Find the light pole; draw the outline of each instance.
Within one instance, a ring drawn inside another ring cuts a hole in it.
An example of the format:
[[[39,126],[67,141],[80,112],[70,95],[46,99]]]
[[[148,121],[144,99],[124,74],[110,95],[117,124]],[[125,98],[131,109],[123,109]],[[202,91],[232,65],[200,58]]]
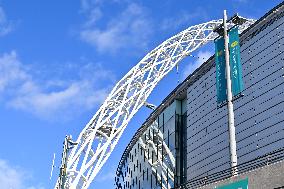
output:
[[[230,67],[229,54],[229,49],[228,45],[229,43],[227,31],[227,17],[226,10],[224,10],[224,14],[223,21],[224,31],[225,51],[226,74],[227,88],[227,99],[228,117],[229,137],[230,153],[231,165],[232,171],[232,175],[235,176],[238,174],[237,165],[237,161],[236,142],[235,128],[234,121],[233,102],[232,101],[232,91]]]

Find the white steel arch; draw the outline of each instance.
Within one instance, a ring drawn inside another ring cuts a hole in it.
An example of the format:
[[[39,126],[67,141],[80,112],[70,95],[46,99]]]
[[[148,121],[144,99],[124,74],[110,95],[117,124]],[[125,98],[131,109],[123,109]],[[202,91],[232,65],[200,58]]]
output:
[[[154,152],[155,157],[157,157],[154,162],[151,161],[152,157],[146,159],[151,166],[152,173],[154,176],[157,171],[158,171],[158,167],[161,171],[161,175],[157,174],[157,179],[159,183],[162,187],[162,189],[169,189],[174,187],[170,185],[170,183],[174,183],[174,178],[175,158],[171,151],[170,151],[169,147],[165,142],[163,137],[163,133],[159,130],[157,121],[156,121],[152,123],[150,127],[153,131],[154,132],[152,138],[151,136],[146,134],[146,139],[143,139],[143,137],[140,137],[138,142],[145,153],[145,156],[148,157],[148,150],[149,148],[151,152]],[[165,183],[162,181],[167,181],[167,177],[172,182]],[[157,145],[156,145],[154,141],[156,141]],[[158,149],[157,147],[158,144]]]
[[[211,21],[190,27],[165,41],[149,53],[135,66],[118,82],[102,105],[80,134],[77,140],[72,144],[72,148],[67,148],[68,152],[64,153],[64,164],[61,168],[61,173],[55,188],[74,189],[80,188],[84,189],[88,188],[95,177],[110,155],[117,143],[127,125],[136,112],[143,106],[151,92],[162,78],[166,75],[185,57],[206,43],[215,39],[219,35],[212,30],[223,23],[222,19]],[[255,20],[248,19],[244,24],[239,26],[241,31],[249,27]],[[234,26],[230,22],[228,26]]]

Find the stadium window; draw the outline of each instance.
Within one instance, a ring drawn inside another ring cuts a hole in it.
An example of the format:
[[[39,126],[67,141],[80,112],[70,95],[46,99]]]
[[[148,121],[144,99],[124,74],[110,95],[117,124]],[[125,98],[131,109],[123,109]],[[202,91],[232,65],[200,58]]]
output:
[[[169,182],[169,176],[168,167],[167,169],[167,186]]]
[[[164,112],[163,114],[163,118],[162,125],[163,123],[162,129],[164,134]]]
[[[158,150],[159,152],[158,145],[158,141],[157,144],[157,161],[158,159]]]
[[[158,180],[158,177],[157,170],[155,175],[156,183],[156,187],[158,183],[157,184]]]
[[[164,151],[163,140],[162,142],[162,147],[161,151],[162,151],[161,155],[162,157],[161,158],[163,163],[164,155]]]
[[[169,138],[170,134],[169,133],[169,129],[168,131],[167,144],[169,148]]]
[[[161,174],[161,182],[159,183],[161,187],[161,189],[163,189],[162,185],[163,183],[163,178]]]

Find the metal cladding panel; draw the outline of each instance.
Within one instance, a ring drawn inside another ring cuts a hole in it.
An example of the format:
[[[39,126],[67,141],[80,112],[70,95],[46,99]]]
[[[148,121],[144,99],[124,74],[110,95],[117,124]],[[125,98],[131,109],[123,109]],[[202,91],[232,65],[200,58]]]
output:
[[[214,153],[198,162],[192,166],[190,167],[188,167],[188,174],[190,171],[191,178],[202,176],[204,176],[208,174],[213,173],[212,171],[218,167],[224,165],[225,165],[227,169],[229,167],[228,160],[226,156],[226,155],[229,151],[229,147],[227,147],[217,153]]]
[[[244,95],[234,101],[234,105],[237,147],[238,163],[243,163],[276,149],[284,146],[284,76],[284,18],[282,17],[268,26],[263,30],[243,43],[241,47],[241,59],[243,70],[243,76],[245,88],[242,93]],[[212,68],[187,89],[187,178],[188,180],[219,171],[230,166],[229,141],[227,122],[227,107],[217,108],[215,68],[214,65]]]
[[[187,178],[189,179],[209,173],[221,166],[228,168],[229,159],[227,155],[228,151],[228,145],[224,141],[228,140],[226,121],[227,113],[224,108],[217,109],[216,97],[215,74],[215,68],[213,68],[203,76],[194,87],[191,91],[189,86],[188,95],[188,119],[188,124],[187,159]],[[207,78],[202,81],[201,80]]]
[[[249,48],[253,48],[254,47],[253,44],[254,43],[260,39],[262,39],[268,35],[265,34],[274,32],[276,31],[277,33],[277,30],[283,28],[284,22],[283,23],[283,18],[279,18],[281,19],[275,20],[273,24],[266,28],[261,32],[257,34],[257,35],[253,37],[254,39],[252,42],[251,40],[246,42],[242,44],[242,48],[241,51],[246,51],[248,47]],[[269,37],[271,37],[270,35]]]
[[[228,143],[226,141],[222,140],[214,140],[211,142],[211,146],[207,146],[203,145],[198,148],[195,149],[188,154],[188,159],[190,160],[189,165],[193,165],[194,164],[192,160],[191,162],[191,159],[195,159],[199,156],[203,154],[207,154],[208,151],[212,148],[218,148],[218,152],[219,151],[228,146]]]
[[[282,38],[280,35],[281,32],[284,32],[284,24],[282,24],[281,27],[275,29],[267,35],[265,35],[261,38],[254,38],[254,42],[252,42],[250,46],[242,51],[241,53],[243,52],[247,52],[247,54],[241,57],[242,62],[245,62],[255,57],[265,49],[265,47],[268,48],[272,46],[273,46],[274,43],[280,41],[278,40]]]

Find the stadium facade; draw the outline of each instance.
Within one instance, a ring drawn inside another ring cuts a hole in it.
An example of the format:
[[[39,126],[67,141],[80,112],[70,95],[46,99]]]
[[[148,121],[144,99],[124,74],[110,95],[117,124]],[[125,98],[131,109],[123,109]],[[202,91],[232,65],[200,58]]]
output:
[[[216,73],[214,55],[205,62],[172,91],[154,111],[136,133],[125,150],[118,166],[115,181],[117,189],[180,188],[212,188],[227,184],[242,179],[246,179],[250,188],[279,188],[284,187],[284,94],[284,5],[283,2],[266,14],[240,35],[242,72],[245,88],[240,96],[234,99],[234,107],[239,177],[232,177],[230,169],[229,133],[228,129],[227,106],[217,106],[216,87]]]

